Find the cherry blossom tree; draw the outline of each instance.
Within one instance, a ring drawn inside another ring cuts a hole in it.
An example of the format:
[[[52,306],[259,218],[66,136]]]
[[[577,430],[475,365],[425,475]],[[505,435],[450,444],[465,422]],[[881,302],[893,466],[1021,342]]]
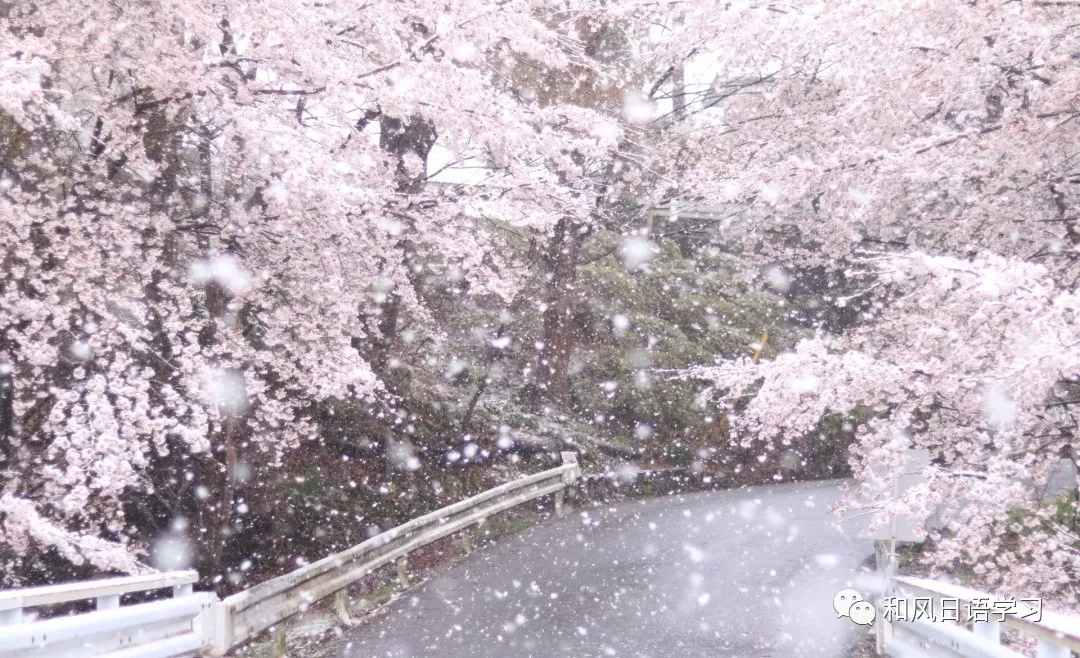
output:
[[[813,266],[865,285],[830,302],[867,309],[842,335],[821,334],[773,360],[721,363],[689,371],[740,410],[730,415],[732,439],[775,455],[811,434],[823,416],[868,407],[876,413],[852,450],[855,473],[870,483],[910,445],[929,447],[935,456],[928,488],[875,509],[916,515],[949,502],[936,562],[976,564],[990,584],[1065,596],[1077,580],[1077,540],[1030,495],[1054,460],[1076,447],[1078,228],[1076,8],[1071,3],[874,2],[452,2],[115,2],[98,8],[63,0],[40,0],[4,8],[0,60],[0,469],[0,545],[23,557],[48,552],[104,569],[137,571],[148,540],[127,501],[138,492],[190,511],[215,569],[239,511],[236,489],[252,461],[272,465],[314,438],[336,401],[364,404],[389,425],[399,421],[405,394],[393,376],[404,349],[436,352],[444,336],[423,296],[438,267],[452,270],[470,296],[540,311],[543,325],[534,383],[541,396],[564,397],[574,339],[568,318],[588,294],[575,279],[580,264],[602,256],[587,240],[602,228],[625,235],[621,248],[630,269],[648,260],[653,240],[693,211],[722,209],[714,239],[746,259],[748,281],[768,262],[794,276]],[[510,227],[534,241],[539,265],[534,273],[503,249],[495,226]],[[442,174],[473,169],[471,184],[447,184]],[[437,148],[448,164],[430,167]]]
[[[690,116],[672,147],[705,155],[672,186],[683,203],[731,204],[749,209],[727,225],[723,239],[760,263],[780,263],[792,277],[806,266],[822,266],[865,283],[854,295],[834,297],[831,304],[863,304],[860,322],[840,335],[821,334],[772,361],[724,363],[693,370],[731,410],[732,440],[778,456],[812,435],[823,416],[864,408],[875,412],[853,446],[853,467],[862,484],[847,504],[869,506],[880,523],[892,513],[921,518],[940,507],[943,523],[931,561],[936,567],[972,567],[981,581],[1007,593],[1030,592],[1076,603],[1080,545],[1075,532],[1076,500],[1063,509],[1039,502],[1039,489],[1062,456],[1077,456],[1075,385],[1080,378],[1080,328],[1076,323],[1080,244],[1076,230],[1075,163],[1077,85],[1075,8],[1066,3],[920,3],[914,6],[854,3],[734,4],[726,14],[680,6],[684,33],[670,38],[669,62],[699,52],[716,79],[687,92]],[[890,491],[908,447],[928,447],[933,457],[928,484],[895,501],[864,498],[869,491]]]
[[[573,36],[537,16],[528,3],[220,3],[122,2],[99,7],[60,0],[11,5],[3,16],[3,217],[0,340],[3,482],[0,522],[2,543],[23,555],[55,548],[67,559],[107,569],[135,570],[147,538],[125,520],[124,497],[168,483],[209,512],[200,530],[214,565],[228,536],[241,460],[274,462],[318,433],[315,409],[328,400],[357,400],[390,411],[399,397],[387,379],[393,347],[418,334],[436,344],[441,336],[417,294],[430,263],[448,264],[465,275],[471,295],[513,296],[520,277],[471,219],[476,202],[498,185],[512,191],[500,205],[511,222],[544,230],[584,203],[573,184],[529,163],[563,159],[576,149],[606,149],[592,130],[604,122],[587,108],[522,97],[505,80],[521,57],[554,69],[589,61]],[[478,158],[492,165],[493,186],[466,190],[427,185],[426,157],[437,140],[459,163]]]
[[[728,400],[742,400],[729,416],[737,440],[769,452],[798,451],[798,441],[812,434],[823,416],[869,406],[877,413],[860,430],[853,452],[853,466],[861,486],[851,492],[851,503],[875,510],[875,523],[883,523],[893,514],[923,519],[938,514],[949,532],[940,539],[934,561],[938,566],[977,565],[977,573],[991,583],[1054,596],[1073,586],[1079,558],[1075,535],[1065,523],[1047,523],[1056,511],[1034,496],[1058,462],[1063,449],[1077,447],[1066,405],[1073,403],[1067,383],[1080,367],[1077,294],[1058,290],[1045,267],[987,255],[971,260],[917,254],[874,257],[880,284],[891,290],[889,307],[878,321],[838,337],[820,336],[771,361],[745,361],[702,367],[692,374],[713,380]],[[904,463],[903,453],[910,447],[928,448],[935,458],[927,485],[907,492],[901,499],[889,499]],[[1030,513],[1017,520],[1020,509]]]

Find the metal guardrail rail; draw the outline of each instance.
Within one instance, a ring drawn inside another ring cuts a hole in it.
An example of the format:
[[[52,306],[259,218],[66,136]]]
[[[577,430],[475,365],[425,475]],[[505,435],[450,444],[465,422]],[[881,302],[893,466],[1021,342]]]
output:
[[[563,514],[565,489],[582,475],[575,452],[563,452],[561,466],[509,482],[402,524],[353,547],[221,600],[211,593],[192,593],[192,585],[199,577],[194,571],[80,582],[4,592],[0,592],[0,658],[33,658],[108,656],[112,658],[169,658],[205,654],[218,657],[271,627],[276,627],[275,654],[284,648],[283,620],[334,594],[339,615],[345,617],[345,588],[381,567],[396,561],[400,578],[405,581],[405,561],[410,552],[479,523],[490,516],[535,499],[554,493],[557,514]],[[95,598],[98,607],[95,612],[23,623],[26,608]],[[173,587],[174,599],[120,607],[121,594]]]
[[[928,579],[895,575],[895,559],[889,556],[882,557],[882,548],[878,546],[879,567],[884,567],[887,581],[884,596],[902,599],[913,604],[916,599],[929,600],[930,619],[885,619],[882,606],[878,605],[879,652],[894,658],[1023,658],[1022,654],[1015,652],[1001,644],[1002,627],[1008,627],[1037,639],[1037,658],[1071,658],[1074,652],[1080,653],[1080,618],[1040,610],[1038,619],[1032,619],[1034,609],[1017,600],[995,596],[966,587]],[[944,601],[954,602],[957,619],[971,619],[973,606],[976,602],[981,610],[993,610],[985,618],[966,623],[940,619]]]
[[[134,592],[149,591],[171,587],[175,598],[192,594],[192,587],[199,579],[198,572],[188,570],[129,577],[103,579],[6,591],[0,591],[0,626],[20,624],[23,619],[24,609],[61,603],[95,599],[97,610],[107,610],[119,607],[121,595]]]
[[[194,593],[191,586],[199,579],[195,571],[96,580],[0,592],[0,658],[35,658],[108,656],[112,658],[170,658],[203,654],[219,656],[274,626],[276,655],[284,649],[283,621],[334,594],[339,615],[347,618],[344,594],[347,587],[382,566],[397,562],[399,578],[405,581],[405,561],[411,551],[458,532],[504,510],[553,493],[557,514],[563,514],[565,489],[582,476],[575,452],[562,452],[563,465],[519,479],[406,522],[353,547],[221,600],[211,593]],[[1016,604],[999,620],[977,621],[969,627],[949,622],[917,619],[886,621],[878,607],[879,652],[897,658],[1023,658],[1001,644],[1001,629],[1008,626],[1038,639],[1038,658],[1070,658],[1073,652],[1080,653],[1080,619],[1044,611],[1038,621],[1023,617]],[[945,598],[970,607],[974,601],[1012,602],[967,588],[936,581],[897,575],[891,542],[878,541],[878,563],[886,578],[885,596],[930,598],[938,607]],[[96,600],[96,612],[25,622],[24,609],[90,599]],[[120,607],[122,594],[173,587],[173,599]]]
[[[220,606],[214,645],[218,655],[288,617],[309,607],[312,603],[340,591],[382,566],[404,558],[409,552],[460,531],[490,516],[533,499],[552,494],[558,494],[581,475],[575,453],[564,452],[562,466],[510,482],[449,506],[424,515],[374,537],[348,550],[335,554],[280,577],[262,583],[225,599]],[[561,510],[563,503],[560,494],[555,505]],[[404,570],[399,562],[399,573]]]
[[[112,658],[168,658],[193,655],[206,646],[208,627],[217,598],[213,593],[199,593],[187,596],[78,615],[45,619],[31,623],[0,627],[0,655],[6,658],[108,656]]]

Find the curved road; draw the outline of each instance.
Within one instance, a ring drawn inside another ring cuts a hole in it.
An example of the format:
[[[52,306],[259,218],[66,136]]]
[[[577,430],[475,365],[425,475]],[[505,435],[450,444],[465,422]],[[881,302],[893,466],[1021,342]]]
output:
[[[861,628],[832,611],[832,596],[843,587],[870,590],[873,577],[860,566],[872,552],[872,543],[851,527],[841,527],[827,509],[839,496],[838,481],[779,485],[673,496],[575,511],[565,518],[537,526],[480,551],[392,604],[386,614],[345,634],[340,655],[347,658],[406,657],[553,657],[616,656],[661,658],[679,656],[762,658],[847,656]]]

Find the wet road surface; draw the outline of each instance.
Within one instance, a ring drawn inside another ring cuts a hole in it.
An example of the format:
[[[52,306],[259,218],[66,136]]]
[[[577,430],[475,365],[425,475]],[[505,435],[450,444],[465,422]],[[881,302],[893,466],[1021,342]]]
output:
[[[866,590],[874,580],[861,566],[872,551],[872,542],[827,511],[839,495],[837,480],[680,495],[577,510],[566,517],[530,529],[484,549],[390,605],[389,613],[345,633],[340,656],[351,658],[402,657],[543,657],[614,656],[662,658],[680,656],[766,658],[847,656],[857,634],[870,632],[833,612],[832,595],[847,586]]]

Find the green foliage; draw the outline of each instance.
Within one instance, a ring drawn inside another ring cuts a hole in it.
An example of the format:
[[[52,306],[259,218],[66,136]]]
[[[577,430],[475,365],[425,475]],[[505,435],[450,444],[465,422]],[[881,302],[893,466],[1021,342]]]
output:
[[[620,237],[611,234],[598,236],[596,250],[613,252],[581,269],[581,286],[588,294],[588,318],[593,334],[601,337],[599,348],[627,352],[639,347],[652,354],[652,365],[661,368],[680,368],[696,363],[710,363],[717,357],[730,358],[754,353],[749,344],[757,342],[765,331],[773,332],[786,326],[785,314],[779,297],[755,291],[733,279],[725,262],[729,257],[705,252],[695,258],[685,258],[674,240],[659,240],[657,254],[645,269],[629,271],[617,257]],[[610,330],[612,317],[623,315],[631,322],[629,328],[621,335]],[[773,336],[764,355],[775,354],[778,343]],[[781,345],[789,337],[781,335]]]
[[[752,355],[764,332],[770,334],[763,355],[771,355],[793,343],[794,335],[788,330],[783,302],[779,297],[751,289],[733,278],[730,257],[707,249],[692,257],[685,256],[675,241],[662,238],[656,245],[657,253],[645,267],[629,270],[618,257],[622,238],[614,234],[600,234],[590,250],[609,254],[582,268],[578,279],[586,297],[575,321],[586,341],[578,343],[573,391],[581,407],[601,416],[610,432],[634,435],[634,445],[645,448],[646,455],[670,464],[687,465],[701,456],[702,449],[714,444],[723,436],[717,431],[715,413],[697,400],[702,384],[675,378],[676,371],[692,365],[713,363],[717,360]]]
[[[1064,528],[1076,533],[1080,528],[1080,515],[1077,510],[1077,492],[1073,490],[1065,494],[1057,496],[1045,502],[1041,506],[1042,510],[1050,512],[1048,517],[1040,521],[1028,510],[1019,508],[1010,510],[1009,517],[1009,526],[1015,529],[1015,536],[1027,536],[1035,532],[1052,532]]]

